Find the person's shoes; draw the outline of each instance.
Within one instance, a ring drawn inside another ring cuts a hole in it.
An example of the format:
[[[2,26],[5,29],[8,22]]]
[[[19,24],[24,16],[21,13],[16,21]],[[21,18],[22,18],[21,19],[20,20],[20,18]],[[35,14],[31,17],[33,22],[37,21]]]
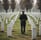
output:
[[[22,34],[25,34],[25,32],[22,32]]]
[[[25,32],[22,33],[25,34]]]
[[[23,32],[20,33],[23,34]]]

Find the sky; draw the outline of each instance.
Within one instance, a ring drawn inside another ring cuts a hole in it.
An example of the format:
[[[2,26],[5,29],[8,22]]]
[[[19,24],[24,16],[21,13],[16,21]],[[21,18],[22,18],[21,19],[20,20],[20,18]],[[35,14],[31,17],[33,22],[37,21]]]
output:
[[[19,4],[21,0],[14,0]]]
[[[37,1],[38,0],[34,0],[34,5],[36,5]]]

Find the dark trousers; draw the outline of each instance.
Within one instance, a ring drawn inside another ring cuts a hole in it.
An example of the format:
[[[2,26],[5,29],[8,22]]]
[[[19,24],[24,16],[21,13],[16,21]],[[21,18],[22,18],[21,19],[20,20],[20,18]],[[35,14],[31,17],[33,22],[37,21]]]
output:
[[[24,34],[25,34],[25,25],[21,25],[21,33]]]

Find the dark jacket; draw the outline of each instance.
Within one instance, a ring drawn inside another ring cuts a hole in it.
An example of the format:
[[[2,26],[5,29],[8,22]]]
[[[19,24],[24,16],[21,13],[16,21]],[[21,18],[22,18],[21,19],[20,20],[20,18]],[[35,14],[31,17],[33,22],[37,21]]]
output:
[[[27,16],[24,14],[20,15],[20,17],[21,25],[25,25],[26,24]]]

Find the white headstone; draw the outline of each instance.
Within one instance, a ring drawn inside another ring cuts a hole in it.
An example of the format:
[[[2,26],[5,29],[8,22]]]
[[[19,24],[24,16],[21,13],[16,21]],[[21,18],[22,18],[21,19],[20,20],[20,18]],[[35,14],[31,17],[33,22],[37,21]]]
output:
[[[9,25],[7,25],[7,36],[12,36],[12,32],[13,26],[15,22],[18,17],[19,13],[14,17],[13,21],[12,19]]]
[[[37,28],[32,28],[32,39],[36,39],[37,35],[37,33],[36,29]],[[34,27],[34,25],[32,26]]]
[[[1,22],[1,31],[4,31],[4,22]]]
[[[36,27],[32,19],[28,16],[28,20],[31,25],[32,35],[32,39],[36,39],[37,34],[36,29]]]
[[[40,17],[39,22],[39,34],[41,37],[41,14],[40,12],[39,19]]]
[[[7,26],[7,36],[12,36],[12,32],[13,24],[14,23],[12,19],[11,23]]]
[[[8,24],[8,19],[6,19],[6,24]]]
[[[39,21],[39,35],[41,35],[41,21]]]
[[[33,28],[32,31],[32,39],[36,39],[36,35],[37,37],[36,32],[36,28]]]
[[[36,26],[34,22],[32,20],[32,39],[36,39],[37,35]]]

